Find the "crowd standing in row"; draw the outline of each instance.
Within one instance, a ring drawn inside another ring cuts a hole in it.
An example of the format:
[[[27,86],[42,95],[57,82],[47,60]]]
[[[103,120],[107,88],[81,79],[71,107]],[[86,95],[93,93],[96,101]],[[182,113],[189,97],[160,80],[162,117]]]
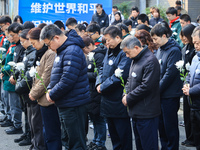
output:
[[[176,1],[177,6],[168,8],[166,12],[169,24],[162,19],[158,8],[152,7],[150,16],[140,13],[138,7],[132,7],[129,19],[125,20],[117,7],[113,6],[111,15],[107,15],[100,3],[96,5],[96,12],[93,16],[90,24],[85,23],[77,24],[76,18],[68,18],[66,22],[67,32],[63,23],[59,20],[47,26],[44,22],[37,27],[30,21],[23,22],[20,16],[15,17],[13,24],[9,16],[2,16],[0,20],[1,34],[0,33],[1,61],[1,111],[5,117],[0,122],[1,127],[11,127],[4,131],[8,134],[22,134],[19,138],[14,140],[19,146],[30,145],[30,150],[61,150],[63,145],[65,149],[76,150],[106,150],[105,143],[107,135],[106,123],[114,150],[133,150],[133,142],[132,128],[134,135],[137,150],[159,149],[158,138],[159,134],[162,150],[179,150],[179,143],[178,112],[180,105],[180,97],[183,96],[184,104],[184,115],[186,138],[181,144],[187,146],[194,146],[200,150],[200,90],[200,53],[200,28],[197,23],[192,23],[189,15],[182,11],[180,1]],[[87,146],[88,118],[92,120],[94,128],[94,138]],[[22,130],[22,111],[25,115],[25,131]],[[179,70],[184,71],[181,75]]]

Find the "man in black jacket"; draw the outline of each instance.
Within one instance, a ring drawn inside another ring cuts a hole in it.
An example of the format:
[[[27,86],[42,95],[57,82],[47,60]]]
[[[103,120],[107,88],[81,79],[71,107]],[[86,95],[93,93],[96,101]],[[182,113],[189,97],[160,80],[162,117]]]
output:
[[[157,132],[158,128],[159,116],[161,112],[160,108],[160,104],[159,83],[160,69],[158,61],[152,52],[148,48],[147,46],[143,48],[140,43],[138,39],[132,36],[128,36],[123,40],[121,44],[121,48],[126,54],[126,56],[132,59],[132,64],[130,68],[128,81],[125,87],[126,91],[122,100],[123,104],[128,107],[129,112],[129,116],[132,117],[132,123],[136,141],[135,139],[137,149],[149,150],[150,149],[158,149],[158,134]]]
[[[92,16],[92,22],[97,22],[100,26],[100,28],[107,27],[109,26],[109,20],[108,16],[103,9],[103,8],[102,4],[97,4],[96,7],[96,11],[97,9],[96,13]]]

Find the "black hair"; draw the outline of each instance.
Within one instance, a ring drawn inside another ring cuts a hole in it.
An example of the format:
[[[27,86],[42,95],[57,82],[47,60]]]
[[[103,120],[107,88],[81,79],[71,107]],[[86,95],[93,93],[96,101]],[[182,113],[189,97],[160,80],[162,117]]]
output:
[[[150,35],[153,36],[155,35],[161,37],[165,34],[167,38],[171,37],[172,33],[171,29],[169,27],[168,23],[166,21],[162,21],[162,22],[155,25],[150,32]]]
[[[114,9],[117,9],[118,11],[118,7],[116,6],[111,7]]]
[[[177,0],[175,4],[177,5],[181,5],[181,1],[179,0]]]
[[[100,6],[102,8],[103,8],[102,4],[96,4],[96,8]]]
[[[73,26],[77,24],[77,20],[75,18],[71,17],[72,18],[68,18],[65,25],[68,26],[70,25]]]
[[[142,30],[147,30],[145,31],[150,32],[150,28],[144,24],[141,24],[137,26],[136,29],[137,31]]]
[[[102,35],[107,27],[102,27],[100,30],[100,31]]]
[[[125,24],[127,26],[131,25],[132,28],[132,21],[129,19],[125,19],[124,21],[123,19],[123,24]]]
[[[23,21],[21,16],[17,15],[16,17],[15,15],[15,19],[14,17],[13,22],[17,22],[18,17],[20,19],[20,23],[23,24]]]
[[[122,23],[118,23],[116,26],[120,28],[121,32],[123,30],[125,30],[126,33],[129,33],[128,27],[124,24]]]
[[[62,21],[58,20],[53,23],[56,25],[61,29],[61,28],[65,29],[64,23]]]
[[[86,27],[88,26],[88,24],[85,20],[84,22],[81,23]]]
[[[75,28],[79,30],[81,33],[82,30],[86,31],[86,26],[82,24],[77,24]]]
[[[172,14],[172,15],[176,14],[177,17],[177,9],[173,8],[175,7],[170,7],[166,10],[166,14]]]
[[[20,32],[19,37],[24,38],[22,39],[27,39],[28,40],[27,36],[29,31],[31,30],[29,29],[25,29]]]
[[[8,16],[2,16],[0,19],[0,24],[4,24],[9,23],[11,24],[12,22],[11,18]]]
[[[23,25],[20,24],[16,22],[12,23],[8,28],[8,32],[9,32],[17,33],[18,35],[19,31],[23,30]]]
[[[113,25],[112,25],[108,27],[107,27],[104,32],[104,35],[109,34],[112,39],[113,37],[113,39],[117,37],[118,35],[122,40],[122,32],[117,26]]]
[[[85,35],[85,36],[82,37],[84,43],[87,48],[90,44],[94,45],[94,42],[90,36]]]
[[[187,24],[189,25],[184,26],[181,31],[181,36],[185,36],[188,40],[191,46],[192,45],[193,45],[192,37],[191,36],[195,28],[196,27],[192,24]]]
[[[121,13],[120,12],[116,12],[114,15],[114,16],[118,14],[120,16],[120,20],[122,20],[121,15]]]
[[[182,9],[181,6],[176,6],[175,9],[180,10]]]
[[[30,21],[26,21],[23,25],[24,29],[30,29],[35,28],[35,27],[34,23]]]
[[[41,23],[36,27],[42,29],[46,26],[48,25],[45,23]]]
[[[141,14],[138,16],[138,20],[141,20],[142,23],[145,23],[146,20],[149,25],[149,19],[147,15],[145,14]]]
[[[87,32],[98,32],[100,35],[100,26],[98,24],[94,23],[90,24],[86,29]]]
[[[180,19],[184,20],[186,22],[191,22],[191,18],[190,17],[188,14],[184,14],[180,16]]]
[[[136,7],[132,7],[131,12],[134,11],[139,12],[139,11],[138,7],[134,6]]]

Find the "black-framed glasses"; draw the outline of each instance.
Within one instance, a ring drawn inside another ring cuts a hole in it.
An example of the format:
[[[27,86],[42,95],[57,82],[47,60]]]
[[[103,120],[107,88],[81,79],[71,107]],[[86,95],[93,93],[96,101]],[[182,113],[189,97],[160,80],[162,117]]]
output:
[[[53,35],[48,44],[45,43],[45,46],[50,47],[50,43],[53,39],[54,37]]]
[[[90,36],[90,37],[96,33],[96,32],[91,33],[93,34],[89,34],[88,32],[88,36]]]

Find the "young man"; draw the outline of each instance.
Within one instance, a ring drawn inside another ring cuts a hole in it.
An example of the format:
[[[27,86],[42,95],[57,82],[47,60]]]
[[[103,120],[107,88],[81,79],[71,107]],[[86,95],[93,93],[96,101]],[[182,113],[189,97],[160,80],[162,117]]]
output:
[[[129,18],[132,22],[132,28],[136,28],[136,27],[138,24],[137,19],[140,12],[139,11],[138,7],[133,7],[131,10],[131,14]]]
[[[191,24],[191,19],[189,15],[188,14],[184,14],[180,16],[180,23],[182,28],[188,24]]]
[[[86,31],[90,37],[91,37],[95,44],[96,45],[102,45],[102,36],[100,34],[100,27],[97,23],[93,23],[89,25],[86,29]]]
[[[75,28],[77,24],[77,20],[76,19],[72,17],[73,18],[68,18],[66,22],[66,26],[69,30],[74,29],[75,29]]]
[[[101,115],[106,118],[108,125],[109,132],[111,137],[112,144],[114,149],[132,150],[132,133],[131,128],[130,119],[127,112],[127,108],[123,105],[121,101],[124,88],[121,85],[121,79],[115,76],[115,71],[118,67],[124,71],[122,77],[126,83],[131,62],[131,59],[127,58],[124,52],[120,49],[120,45],[122,40],[122,32],[118,27],[114,26],[109,26],[104,32],[104,36],[109,47],[109,49],[104,59],[103,64],[99,72],[99,76],[96,82],[97,91],[102,94],[101,101]]]
[[[40,39],[44,41],[44,42],[49,48],[57,53],[57,57],[55,59],[51,74],[50,83],[47,88],[48,92],[46,95],[48,101],[56,104],[58,111],[62,127],[64,131],[69,137],[67,141],[66,141],[69,145],[69,149],[73,150],[80,149],[86,149],[86,143],[85,139],[86,135],[85,131],[86,115],[87,114],[86,109],[86,104],[90,101],[89,84],[87,73],[87,66],[84,54],[82,48],[84,47],[84,43],[81,37],[80,38],[74,29],[67,33],[68,37],[64,35],[64,34],[56,25],[52,24],[51,25],[45,26],[42,30],[40,35]]]
[[[107,27],[109,26],[109,20],[108,16],[105,12],[103,8],[102,4],[97,4],[96,7],[96,12],[97,13],[93,14],[91,22],[92,21],[93,22],[97,22],[100,26],[100,28]]]
[[[133,60],[130,69],[128,81],[126,85],[126,91],[122,100],[122,103],[129,108],[129,115],[132,119],[132,123],[135,137],[136,147],[139,150],[145,150],[154,149],[154,150],[158,149],[158,130],[159,116],[161,112],[160,107],[159,81],[160,73],[160,69],[158,61],[154,54],[149,50],[147,46],[143,48],[140,43],[140,42],[137,38],[132,36],[127,36],[122,42],[120,47],[126,54],[126,56]]]
[[[182,82],[180,79],[180,73],[177,68],[176,69],[175,63],[182,59],[181,48],[175,40],[170,38],[171,34],[171,30],[167,24],[156,24],[152,29],[150,33],[154,42],[159,48],[157,52],[157,58],[159,61],[161,70],[160,79],[160,87],[161,107],[161,111],[162,113],[160,117],[159,126],[159,131],[162,149],[166,149],[177,150],[179,149],[179,138],[178,119],[178,115],[177,113],[179,109],[180,103],[180,97],[182,94],[181,87],[182,89]]]
[[[64,32],[65,31],[65,26],[64,26],[64,23],[62,21],[58,20],[53,23],[56,24],[61,29],[61,31],[63,31]],[[74,23],[73,27],[74,27],[74,25],[76,26],[77,25],[77,23]],[[72,28],[75,29],[75,28]],[[67,23],[67,22],[66,23]],[[69,25],[68,26],[69,26]],[[69,27],[70,28],[70,27]]]
[[[138,15],[138,20],[137,18],[138,25],[142,24],[146,24],[144,25],[149,26],[149,19],[147,15],[145,14],[142,14]]]
[[[182,28],[181,27],[179,16],[177,16],[177,10],[173,7],[169,7],[166,12],[168,20],[170,21],[169,27],[170,27],[173,33],[172,34],[172,38],[176,40],[178,43],[178,44],[182,46],[182,43],[179,36]]]
[[[200,89],[199,91],[200,82],[199,78],[200,74],[199,72],[200,68],[200,60],[199,62],[200,56],[200,29],[198,29],[196,28],[193,33],[192,36],[193,41],[195,49],[196,49],[197,53],[194,57],[190,68],[190,72],[187,78],[187,83],[189,83],[189,85],[187,84],[184,85],[183,89],[183,93],[188,96],[189,96],[191,100],[189,103],[190,107],[192,131],[194,136],[194,143],[196,147],[197,150],[200,150],[200,111]]]

